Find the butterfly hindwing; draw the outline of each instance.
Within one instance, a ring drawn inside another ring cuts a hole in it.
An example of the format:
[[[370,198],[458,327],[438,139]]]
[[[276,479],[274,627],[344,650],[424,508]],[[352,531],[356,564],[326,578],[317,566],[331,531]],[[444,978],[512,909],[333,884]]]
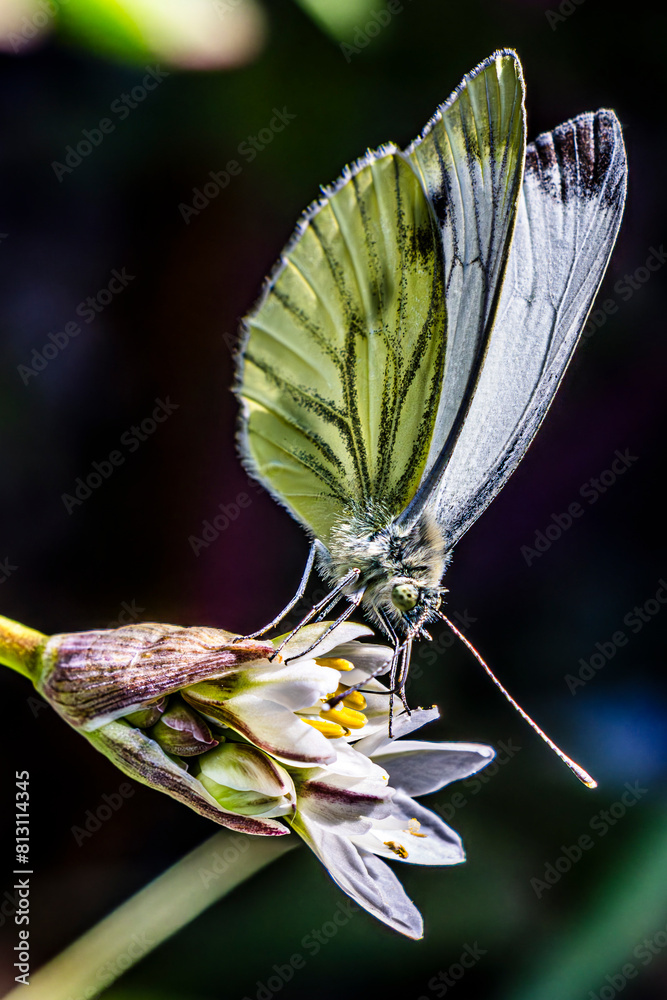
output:
[[[308,212],[286,250],[255,311],[249,316],[237,391],[242,400],[241,446],[248,467],[290,511],[326,545],[334,521],[353,505],[378,499],[391,514],[400,511],[416,490],[424,467],[440,392],[445,350],[445,308],[440,242],[432,213],[414,170],[391,148],[370,155],[344,175],[339,184]]]
[[[624,207],[627,169],[621,127],[613,111],[603,110],[582,115],[537,138],[527,149],[525,174],[503,291],[478,382],[466,420],[440,480],[426,500],[433,507],[449,548],[454,544],[500,490],[525,453],[547,411],[577,343],[614,246]]]

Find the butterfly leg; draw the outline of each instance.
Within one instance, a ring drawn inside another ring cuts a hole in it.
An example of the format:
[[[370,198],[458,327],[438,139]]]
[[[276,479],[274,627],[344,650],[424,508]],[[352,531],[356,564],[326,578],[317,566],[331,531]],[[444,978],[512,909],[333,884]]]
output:
[[[376,609],[386,635],[393,644],[393,651],[390,669],[390,688],[384,692],[389,696],[389,738],[393,737],[393,714],[394,695],[398,694],[408,717],[411,713],[405,695],[405,688],[409,669],[412,639],[410,638],[402,645],[390,620],[380,609]],[[333,708],[353,691],[375,694],[381,693],[371,689],[365,690],[364,686],[370,679],[387,671],[384,664],[362,681],[327,701],[328,707]]]
[[[390,620],[385,613],[378,609],[378,612],[386,634],[394,646],[390,671],[390,687],[388,692],[389,696],[389,738],[393,738],[393,717],[394,695],[397,691],[396,684],[396,680],[397,670],[402,649],[398,636]]]
[[[318,542],[316,539],[311,545],[305,568],[297,591],[294,596],[285,608],[270,622],[261,629],[245,636],[239,636],[235,641],[240,641],[243,639],[253,639],[261,636],[272,628],[278,625],[302,598],[304,594],[313,568],[315,556],[318,548]]]
[[[328,602],[326,606],[320,612],[315,619],[316,623],[318,621],[324,620],[326,616],[339,600],[340,596],[337,592]]]
[[[291,638],[305,625],[324,608],[331,604],[332,599],[338,595],[351,583],[358,579],[360,571],[356,569],[352,569],[340,580],[336,587],[311,609],[288,635],[282,641],[273,655],[268,659],[273,660]],[[305,655],[338,625],[347,619],[352,612],[360,603],[363,596],[363,590],[359,594],[350,599],[350,605],[336,621],[332,623],[310,648],[300,653],[300,656]]]
[[[396,684],[396,692],[399,696],[406,712],[410,717],[411,713],[405,695],[405,688],[407,681],[411,657],[412,641],[410,637],[404,644],[401,650],[400,667]]]
[[[327,628],[306,650],[299,653],[300,657],[308,654],[313,649],[338,626],[348,619],[353,612],[359,605],[362,599],[363,593],[349,599],[350,603],[343,613],[333,622]]]

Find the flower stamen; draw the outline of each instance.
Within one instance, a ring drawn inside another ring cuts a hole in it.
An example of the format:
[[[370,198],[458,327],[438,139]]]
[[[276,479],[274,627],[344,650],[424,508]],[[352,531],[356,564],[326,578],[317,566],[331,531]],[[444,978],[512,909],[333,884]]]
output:
[[[385,847],[386,847],[395,854],[402,859],[407,859],[409,855],[407,850],[404,846],[397,843],[393,841],[388,841],[383,843]]]
[[[308,718],[301,716],[303,722],[311,726],[321,733],[328,739],[335,739],[350,735],[350,730],[341,725],[336,722],[327,720],[319,717],[312,718]]]
[[[325,709],[320,712],[320,719],[329,720],[350,729],[361,729],[366,725],[367,721],[366,716],[362,713],[350,708],[344,707],[343,703],[339,703],[332,709]]]
[[[314,658],[316,663],[321,666],[337,670],[340,672],[346,672],[354,670],[354,665],[347,659],[332,657],[321,657],[319,658]]]
[[[342,703],[347,707],[359,711],[363,711],[367,706],[367,702],[363,695],[358,691],[352,691],[342,699]],[[339,694],[344,689],[342,685],[339,685]]]
[[[420,833],[419,830],[421,823],[415,818],[411,818],[408,823],[408,830],[402,831],[417,837],[425,838],[428,837],[428,834]]]

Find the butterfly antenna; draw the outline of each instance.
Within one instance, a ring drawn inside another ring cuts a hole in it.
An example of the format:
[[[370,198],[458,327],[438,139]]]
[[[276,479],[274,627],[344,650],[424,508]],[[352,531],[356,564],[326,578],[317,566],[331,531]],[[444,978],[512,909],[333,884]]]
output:
[[[523,709],[515,700],[497,678],[477,650],[452,622],[440,611],[436,612],[455,635],[459,638],[480,664],[490,678],[507,700],[540,737],[570,769],[583,784],[592,789],[597,787],[597,783],[589,773],[564,753],[547,735]]]

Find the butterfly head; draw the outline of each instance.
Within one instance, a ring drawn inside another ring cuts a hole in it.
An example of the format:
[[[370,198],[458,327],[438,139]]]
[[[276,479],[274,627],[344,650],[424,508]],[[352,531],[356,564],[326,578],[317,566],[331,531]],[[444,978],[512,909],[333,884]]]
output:
[[[423,624],[433,618],[440,605],[442,595],[446,589],[440,586],[429,586],[415,579],[402,577],[394,579],[391,583],[390,596],[390,608],[387,608],[392,618],[402,624],[408,632],[413,634],[417,632]]]

